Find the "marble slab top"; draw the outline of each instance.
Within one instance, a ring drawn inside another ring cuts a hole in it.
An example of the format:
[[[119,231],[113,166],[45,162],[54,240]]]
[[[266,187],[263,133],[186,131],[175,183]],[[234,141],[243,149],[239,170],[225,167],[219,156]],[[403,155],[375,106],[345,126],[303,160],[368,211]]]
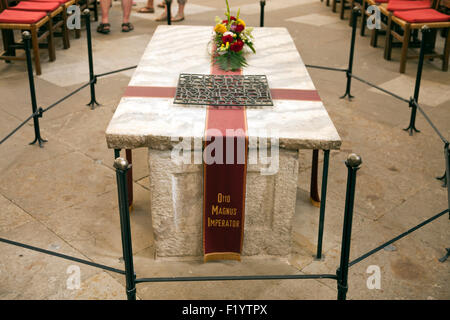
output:
[[[171,148],[181,138],[203,139],[205,130],[206,110],[204,106],[194,106],[173,104],[173,98],[123,97],[120,102],[106,130],[106,139],[109,148],[130,149],[145,147],[162,150]],[[213,26],[158,26],[129,84],[134,87],[176,87],[180,73],[188,73],[211,74],[211,56],[208,50],[213,31]],[[274,99],[274,107],[247,108],[248,137],[279,137],[280,147],[288,149],[340,149],[341,140],[334,125],[321,101],[278,100]],[[286,28],[265,28],[254,28],[253,34],[255,38],[254,42],[257,53],[247,55],[248,67],[244,68],[243,74],[266,74],[270,89],[288,89],[315,90],[314,85],[290,35]]]

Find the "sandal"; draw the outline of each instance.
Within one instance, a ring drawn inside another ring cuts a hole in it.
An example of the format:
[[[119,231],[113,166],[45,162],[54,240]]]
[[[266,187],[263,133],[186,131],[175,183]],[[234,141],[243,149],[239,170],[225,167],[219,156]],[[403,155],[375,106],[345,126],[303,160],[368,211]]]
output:
[[[162,2],[158,4],[157,7],[161,8],[165,8],[165,2]]]
[[[99,33],[106,34],[110,33],[110,24],[108,23],[100,23],[97,28],[97,32]]]
[[[141,13],[153,13],[155,12],[154,8],[144,7],[141,8],[136,12]]]
[[[122,23],[121,28],[122,26],[122,32],[129,32],[133,30],[134,30],[134,26],[130,23],[129,22],[127,23]]]
[[[184,20],[185,19],[184,16],[178,16],[178,15],[174,17],[170,20],[173,22],[179,22]]]

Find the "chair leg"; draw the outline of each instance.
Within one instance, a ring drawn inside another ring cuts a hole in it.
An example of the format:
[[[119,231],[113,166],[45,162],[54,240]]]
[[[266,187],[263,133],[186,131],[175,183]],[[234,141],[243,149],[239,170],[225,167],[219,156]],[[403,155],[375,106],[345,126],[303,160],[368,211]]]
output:
[[[405,73],[406,68],[407,56],[408,48],[410,39],[411,31],[410,25],[409,23],[405,25],[405,28],[403,38],[402,48],[400,62],[400,73]]]
[[[345,7],[346,0],[341,0],[340,15],[340,19],[342,20],[344,19],[344,15]]]
[[[329,7],[330,5],[330,0],[326,0],[326,6]]]
[[[63,40],[63,45],[64,49],[66,49],[70,48],[69,31],[68,32],[67,21],[68,18],[67,13],[65,7],[63,7],[62,17],[63,21],[63,24],[61,28]]]
[[[385,49],[384,50],[384,59],[387,60],[391,60],[392,44],[392,36],[391,32],[392,24],[392,19],[390,14],[388,17],[388,21],[386,29]]]
[[[30,33],[31,31],[31,37],[33,54],[34,62],[35,65],[36,75],[41,75],[41,69],[39,51],[39,46],[37,33],[37,29],[35,25],[34,24],[31,28]]]
[[[370,45],[375,48],[377,47],[378,32],[379,31],[375,28],[371,30],[371,38]]]
[[[98,7],[97,0],[94,0],[94,19],[96,23],[98,20]],[[330,0],[326,0],[328,1]]]
[[[49,61],[55,61],[56,59],[55,45],[54,40],[54,36],[53,32],[54,32],[53,22],[51,18],[49,16],[48,27],[49,32],[48,36],[47,41],[48,39],[48,45]]]
[[[337,0],[333,0],[332,5],[332,12],[334,12],[335,14],[337,5]]]
[[[448,28],[447,31],[447,35],[444,47],[442,63],[442,70],[444,71],[448,71],[449,62],[450,46],[450,28]]]
[[[365,35],[366,19],[367,19],[366,12],[366,1],[363,1],[362,4],[361,9],[362,7],[361,18],[361,28],[360,35],[363,36]]]

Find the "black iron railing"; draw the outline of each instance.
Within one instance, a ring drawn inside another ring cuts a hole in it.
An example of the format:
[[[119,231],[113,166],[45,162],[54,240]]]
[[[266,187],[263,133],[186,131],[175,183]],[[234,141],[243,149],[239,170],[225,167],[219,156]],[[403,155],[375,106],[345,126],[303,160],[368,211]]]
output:
[[[440,178],[447,188],[448,208],[414,227],[350,262],[350,254],[353,213],[356,185],[356,175],[362,162],[359,156],[352,154],[347,158],[346,165],[348,170],[344,220],[343,226],[341,247],[340,264],[335,274],[258,275],[230,276],[176,277],[136,278],[133,259],[129,207],[128,179],[127,174],[131,167],[127,160],[120,158],[120,150],[114,150],[115,160],[114,165],[116,172],[123,256],[125,264],[125,271],[86,260],[66,255],[14,241],[0,238],[0,242],[28,249],[125,275],[126,279],[126,291],[128,299],[132,300],[136,299],[136,284],[148,282],[211,281],[228,281],[299,279],[328,279],[337,281],[338,295],[338,300],[345,300],[348,289],[348,268],[376,253],[385,247],[419,229],[447,213],[450,213],[450,155],[449,142],[444,137],[431,120],[418,102],[420,84],[424,55],[424,47],[422,43],[414,96],[408,100],[375,85],[353,74],[352,72],[355,43],[356,17],[360,14],[360,9],[354,8],[352,18],[352,33],[350,49],[349,62],[347,69],[334,68],[323,66],[306,65],[307,67],[346,73],[347,81],[346,90],[343,97],[354,98],[351,94],[351,82],[353,78],[390,95],[397,99],[408,103],[411,110],[410,124],[405,130],[409,131],[411,136],[416,131],[415,124],[417,109],[421,113],[443,142],[446,173]],[[45,108],[37,107],[30,51],[30,41],[29,34],[23,33],[24,44],[27,57],[27,67],[29,79],[32,108],[33,113],[23,122],[3,139],[0,144],[7,140],[30,120],[34,120],[35,139],[32,143],[38,142],[40,146],[46,141],[40,136],[39,119],[44,113],[88,86],[91,91],[91,101],[87,104],[93,108],[98,105],[95,95],[95,86],[97,78],[119,72],[135,68],[136,66],[129,67],[96,75],[94,71],[89,15],[89,10],[85,10],[83,14],[86,19],[86,24],[89,65],[89,82]],[[322,255],[322,241],[324,229],[325,209],[329,160],[329,150],[324,150],[321,199],[317,253],[316,257],[320,259]],[[261,7],[261,26],[264,26],[264,11],[265,1],[260,1]],[[170,24],[170,0],[166,0],[168,17],[168,24]],[[450,252],[447,248],[447,255],[439,261],[444,262]],[[423,35],[429,31],[427,27],[422,30]]]

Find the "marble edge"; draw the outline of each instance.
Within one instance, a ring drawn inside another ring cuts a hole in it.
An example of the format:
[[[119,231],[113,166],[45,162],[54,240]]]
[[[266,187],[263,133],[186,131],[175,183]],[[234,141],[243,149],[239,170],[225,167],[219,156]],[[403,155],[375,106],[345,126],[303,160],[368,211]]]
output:
[[[106,134],[107,145],[109,149],[128,149],[147,148],[159,150],[172,150],[173,145],[177,143],[172,141],[170,137],[163,136],[137,135],[133,136],[131,135],[125,136],[117,134]],[[339,150],[342,144],[342,139],[324,141],[322,140],[299,139],[280,138],[279,144],[282,149],[291,150],[319,149],[322,150]],[[196,137],[193,139],[197,139],[201,137]]]

